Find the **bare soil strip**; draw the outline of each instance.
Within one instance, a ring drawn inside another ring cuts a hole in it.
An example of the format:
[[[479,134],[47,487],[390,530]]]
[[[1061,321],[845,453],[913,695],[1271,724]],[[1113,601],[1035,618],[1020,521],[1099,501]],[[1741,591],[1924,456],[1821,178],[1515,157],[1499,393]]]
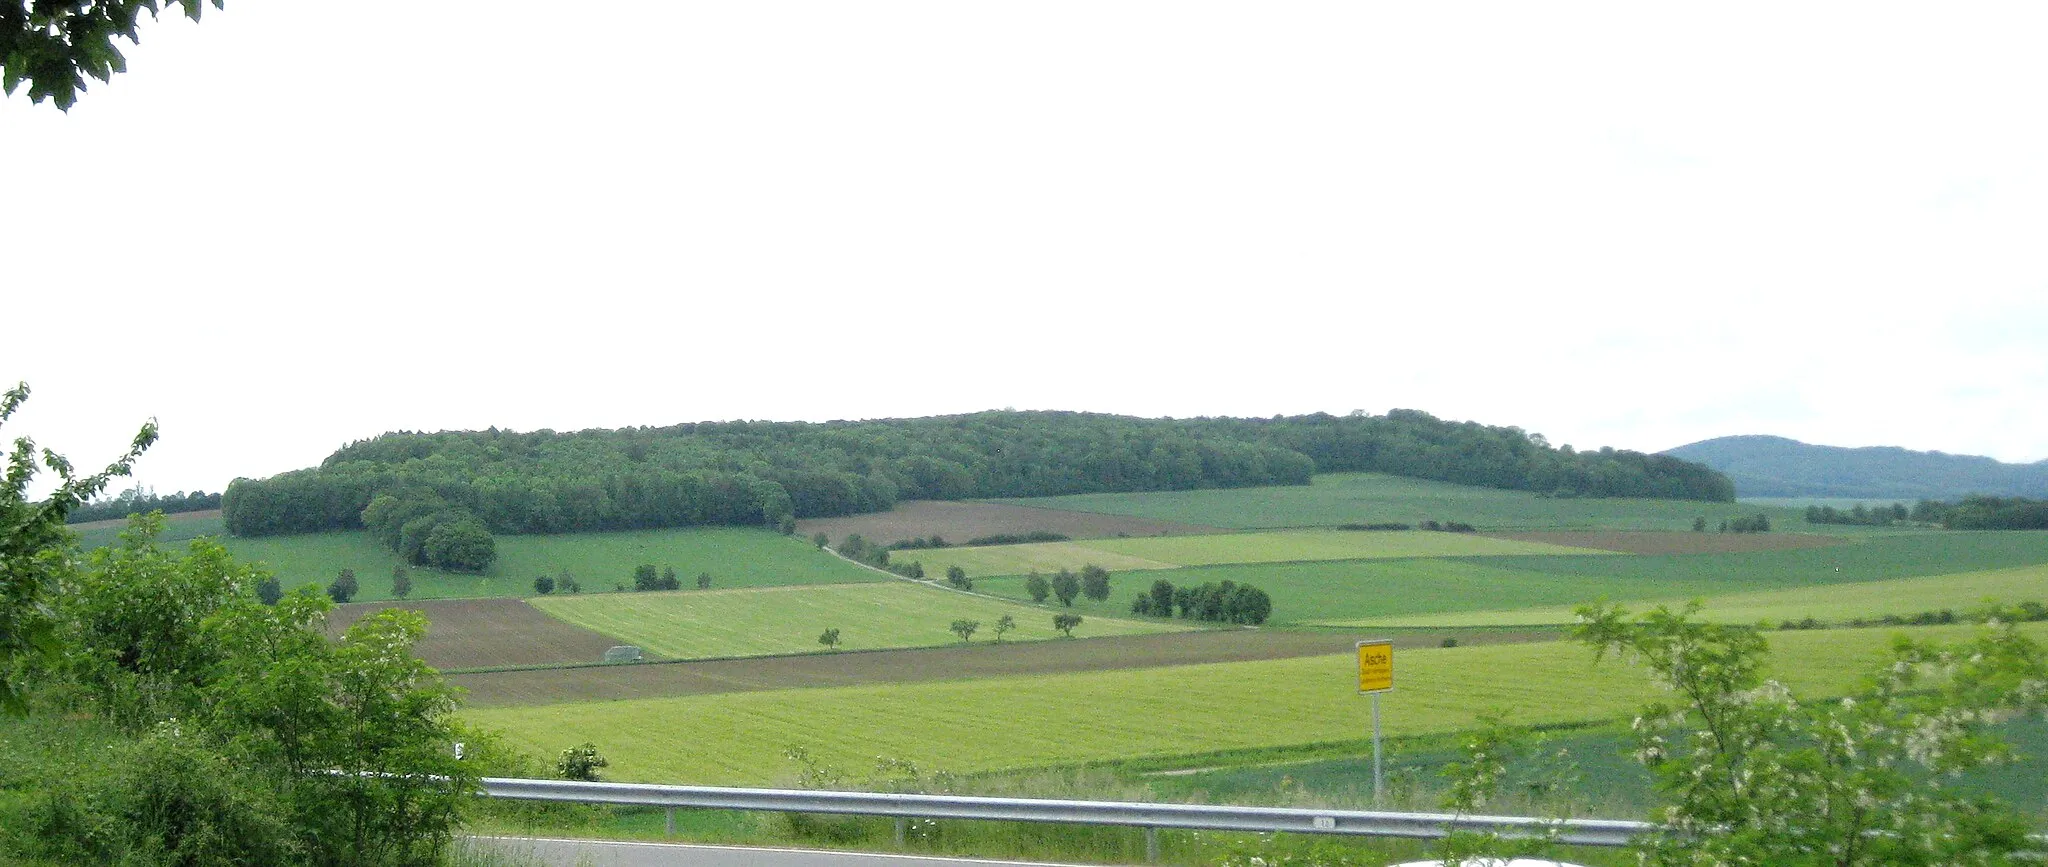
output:
[[[1491,533],[1483,534],[1495,538],[1606,550],[1624,553],[1652,555],[1725,553],[1745,553],[1827,547],[1845,544],[1848,540],[1842,537],[1797,533],[1725,533],[1640,531],[1544,531]]]
[[[806,519],[798,522],[797,531],[807,537],[823,531],[835,543],[852,533],[882,544],[937,535],[956,545],[973,538],[1001,534],[1024,534],[1036,531],[1058,533],[1076,539],[1220,533],[1235,532],[1221,528],[1124,516],[991,503],[939,501],[905,501],[889,512],[829,518]]]
[[[625,664],[597,667],[452,674],[448,680],[469,690],[466,703],[473,706],[530,705],[820,687],[1004,677],[1276,659],[1350,652],[1358,640],[1386,636],[1345,631],[1304,632],[1249,629],[1001,644],[978,641],[971,646],[652,664]],[[1554,640],[1555,633],[1502,631],[1461,634],[1460,643],[1472,644]],[[1395,637],[1396,646],[1436,647],[1441,633],[1421,633]]]
[[[605,650],[622,642],[616,639],[551,617],[517,599],[485,599],[358,603],[338,606],[329,618],[329,634],[338,637],[350,624],[372,612],[395,607],[422,611],[429,620],[428,632],[415,651],[429,664],[439,669],[593,663],[601,661]]]

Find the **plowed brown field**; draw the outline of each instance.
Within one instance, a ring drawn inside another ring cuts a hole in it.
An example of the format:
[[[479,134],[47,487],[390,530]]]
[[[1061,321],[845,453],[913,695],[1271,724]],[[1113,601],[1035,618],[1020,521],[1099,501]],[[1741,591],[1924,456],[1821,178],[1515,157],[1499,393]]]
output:
[[[469,690],[465,703],[474,706],[529,705],[871,684],[953,680],[1290,658],[1350,652],[1358,639],[1384,635],[1237,629],[1172,634],[1000,644],[978,641],[971,646],[652,664],[626,664],[579,668],[455,674],[449,680]],[[1499,631],[1461,636],[1461,643],[1478,644],[1555,639],[1555,633]],[[1397,647],[1435,647],[1442,639],[1436,634],[1396,637]]]
[[[937,501],[905,501],[889,512],[829,518],[806,519],[798,522],[798,533],[807,536],[824,531],[835,543],[852,533],[882,544],[936,535],[953,544],[962,544],[973,538],[1001,534],[1025,534],[1037,531],[1057,533],[1076,539],[1218,533],[1233,532],[1222,528],[1133,517],[992,503]]]
[[[337,636],[358,618],[385,608],[399,607],[422,611],[429,620],[428,632],[415,651],[429,664],[439,669],[532,665],[555,665],[599,662],[608,648],[622,643],[617,639],[552,618],[517,599],[486,599],[359,603],[338,606],[328,620],[330,634]]]
[[[1847,543],[1843,537],[1795,533],[1725,533],[1633,531],[1556,531],[1552,532],[1517,532],[1484,534],[1498,538],[1648,555],[1730,553],[1743,553],[1828,547]]]

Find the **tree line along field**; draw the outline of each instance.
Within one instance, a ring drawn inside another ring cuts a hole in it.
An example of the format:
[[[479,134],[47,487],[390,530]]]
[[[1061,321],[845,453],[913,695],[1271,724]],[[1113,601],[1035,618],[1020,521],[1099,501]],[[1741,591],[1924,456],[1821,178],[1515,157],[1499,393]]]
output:
[[[805,653],[827,650],[817,639],[826,629],[838,629],[843,650],[915,647],[964,643],[948,628],[959,619],[979,622],[972,641],[994,641],[998,619],[1010,615],[1016,627],[1002,638],[1009,642],[1045,640],[1060,637],[1050,624],[1054,610],[897,581],[867,584],[543,597],[531,600],[532,606],[563,621],[610,636],[671,659],[689,659]],[[1127,635],[1180,631],[1192,628],[1181,622],[1088,617],[1073,633],[1082,636]]]
[[[801,745],[825,762],[859,768],[879,756],[910,761],[925,769],[970,773],[1325,743],[1355,743],[1369,737],[1367,700],[1355,694],[1355,659],[1350,653],[1279,660],[926,683],[771,691],[639,700],[469,709],[470,722],[502,731],[513,745],[544,756],[587,739],[603,747],[613,779],[684,784],[773,784],[794,777],[783,750]],[[1396,658],[1396,690],[1382,699],[1383,725],[1395,738],[1464,730],[1488,710],[1507,709],[1521,725],[1591,722],[1625,717],[1653,695],[1645,673],[1614,659],[1595,665],[1590,650],[1574,644],[1552,642],[1402,651]],[[1772,633],[1773,672],[1801,695],[1840,694],[1877,659],[1898,628]],[[1969,627],[1921,627],[1910,631],[1918,637],[1956,639],[1971,634]],[[2048,637],[2048,624],[2028,624],[2021,628],[2036,639]]]

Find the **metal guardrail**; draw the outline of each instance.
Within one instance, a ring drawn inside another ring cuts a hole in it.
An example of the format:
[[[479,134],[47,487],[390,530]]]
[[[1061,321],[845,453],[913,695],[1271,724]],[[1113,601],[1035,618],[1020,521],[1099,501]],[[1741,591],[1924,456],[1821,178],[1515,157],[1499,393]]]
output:
[[[963,819],[1130,826],[1146,829],[1148,857],[1156,861],[1158,828],[1426,838],[1441,838],[1454,831],[1495,833],[1508,838],[1549,837],[1564,845],[1621,846],[1654,826],[1644,822],[1591,819],[1554,820],[1523,817],[1315,809],[981,797],[938,795],[710,787],[501,778],[483,778],[482,793],[490,797],[561,802],[691,808],[881,816],[898,818],[899,843],[905,819]]]

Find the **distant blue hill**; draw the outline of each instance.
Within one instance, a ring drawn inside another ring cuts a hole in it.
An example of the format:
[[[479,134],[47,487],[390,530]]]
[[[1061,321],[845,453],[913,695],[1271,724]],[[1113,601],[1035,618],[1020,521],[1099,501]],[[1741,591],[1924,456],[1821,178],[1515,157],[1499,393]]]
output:
[[[1809,444],[1782,437],[1763,435],[1746,435],[1715,438],[1670,449],[1663,454],[1704,464],[1730,477],[1739,497],[1825,497],[1893,500],[1952,499],[1971,493],[2048,498],[2048,461],[2026,464],[2007,464],[1988,457],[1914,451],[1896,447],[1850,448]]]

